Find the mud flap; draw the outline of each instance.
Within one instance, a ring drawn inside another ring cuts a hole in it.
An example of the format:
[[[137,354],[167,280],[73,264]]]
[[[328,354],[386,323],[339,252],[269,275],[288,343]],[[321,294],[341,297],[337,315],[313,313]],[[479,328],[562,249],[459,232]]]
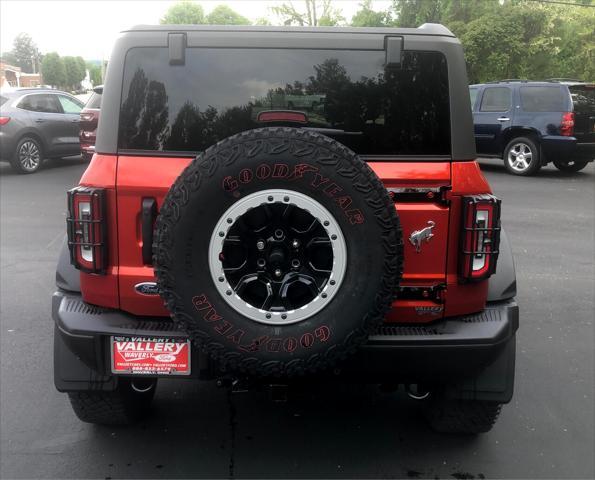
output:
[[[117,378],[110,375],[103,375],[92,369],[88,366],[76,355],[70,350],[64,341],[58,327],[54,327],[54,383],[57,390],[61,392],[90,391],[88,390],[103,391],[112,391],[116,389],[117,383]]]
[[[445,395],[448,399],[475,400],[495,402],[504,404],[509,402],[512,398],[514,389],[516,344],[516,336],[508,340],[495,360],[484,369],[480,374],[473,378],[464,381],[458,384],[446,386]]]

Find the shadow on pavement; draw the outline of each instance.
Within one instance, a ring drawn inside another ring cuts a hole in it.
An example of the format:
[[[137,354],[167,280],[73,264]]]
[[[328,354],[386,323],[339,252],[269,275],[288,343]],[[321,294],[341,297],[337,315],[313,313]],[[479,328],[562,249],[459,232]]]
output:
[[[151,417],[134,428],[91,427],[93,446],[103,453],[110,477],[125,476],[127,471],[143,476],[182,477],[225,477],[280,478],[303,477],[325,478],[334,477],[401,478],[485,478],[480,471],[470,471],[451,459],[470,458],[483,439],[479,437],[446,436],[433,433],[420,416],[418,403],[401,393],[380,393],[377,388],[339,385],[312,392],[295,393],[286,403],[274,403],[262,392],[229,394],[225,389],[218,389],[211,383],[179,383],[160,386]],[[450,462],[436,464],[432,459],[436,451]],[[175,444],[176,448],[165,456],[161,447],[165,444]]]

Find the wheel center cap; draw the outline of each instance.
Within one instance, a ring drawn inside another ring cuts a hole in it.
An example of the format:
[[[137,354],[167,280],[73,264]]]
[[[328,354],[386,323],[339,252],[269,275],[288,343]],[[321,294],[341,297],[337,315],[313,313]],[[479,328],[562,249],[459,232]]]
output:
[[[280,265],[284,263],[286,258],[285,253],[282,248],[276,247],[274,248],[273,248],[268,257],[269,264],[270,263],[276,265]]]

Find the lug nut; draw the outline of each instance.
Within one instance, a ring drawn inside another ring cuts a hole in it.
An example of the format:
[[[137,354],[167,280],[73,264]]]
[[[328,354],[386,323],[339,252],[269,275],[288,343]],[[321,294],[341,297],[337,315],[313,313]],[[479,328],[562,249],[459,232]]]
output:
[[[279,229],[276,229],[274,233],[275,238],[279,239],[283,238],[284,234],[283,230]]]
[[[295,268],[299,268],[300,266],[300,261],[297,259],[293,259],[291,262],[292,267]]]
[[[261,240],[259,240],[256,244],[256,246],[258,250],[263,250],[265,247],[265,242]]]
[[[292,242],[292,247],[297,249],[298,247],[299,249],[300,243],[298,239],[294,239]]]
[[[274,273],[276,277],[280,277],[282,275],[282,271],[279,269],[275,269]]]
[[[261,268],[264,268],[266,264],[266,262],[263,258],[257,260],[257,266]]]

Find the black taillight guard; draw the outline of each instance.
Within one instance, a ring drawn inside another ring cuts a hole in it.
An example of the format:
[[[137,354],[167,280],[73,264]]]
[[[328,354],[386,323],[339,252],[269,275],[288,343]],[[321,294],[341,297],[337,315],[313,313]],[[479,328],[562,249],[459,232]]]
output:
[[[477,282],[488,278],[495,272],[498,258],[501,226],[500,227],[501,200],[490,194],[482,194],[462,197],[462,215],[459,264],[459,279],[463,282]],[[489,214],[489,220],[486,226],[480,227],[476,226],[477,211],[486,210]],[[485,257],[484,267],[477,271],[473,269],[475,256]],[[477,249],[480,238],[482,242],[481,248]]]
[[[78,269],[87,273],[105,274],[107,267],[107,236],[106,213],[106,201],[104,189],[99,189],[87,187],[76,187],[67,192],[68,214],[66,221],[68,242],[71,263]],[[83,198],[90,203],[90,213],[89,218],[81,218],[77,209],[78,201]],[[87,249],[91,254],[91,260],[83,259],[83,249]]]

